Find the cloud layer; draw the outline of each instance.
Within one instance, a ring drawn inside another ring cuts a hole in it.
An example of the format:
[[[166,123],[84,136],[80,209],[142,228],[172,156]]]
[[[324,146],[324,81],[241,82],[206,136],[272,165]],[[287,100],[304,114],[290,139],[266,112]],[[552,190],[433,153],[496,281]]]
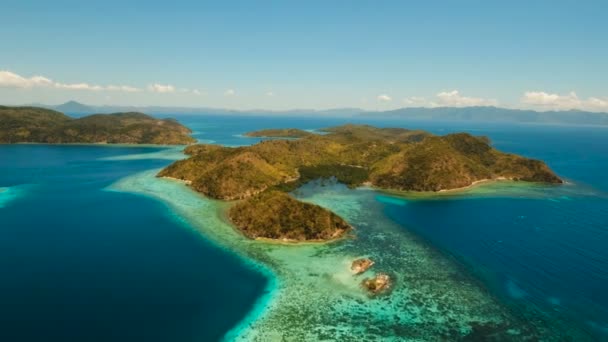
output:
[[[532,106],[536,108],[548,110],[568,110],[577,109],[593,111],[604,111],[608,110],[608,99],[604,99],[595,97],[591,97],[584,99],[579,98],[575,92],[571,92],[563,95],[549,93],[542,91],[530,91],[525,92],[521,100],[522,104]]]
[[[135,92],[142,91],[139,89],[134,87],[123,85],[109,85],[107,86],[93,85],[86,83],[78,83],[68,84],[57,82],[42,76],[25,77],[9,71],[0,71],[0,87],[9,88],[25,89],[40,88],[50,88],[70,90],[101,91],[112,91]]]
[[[156,83],[148,86],[148,90],[152,92],[159,93],[173,93],[177,90],[176,89],[173,85],[168,84],[166,85]]]

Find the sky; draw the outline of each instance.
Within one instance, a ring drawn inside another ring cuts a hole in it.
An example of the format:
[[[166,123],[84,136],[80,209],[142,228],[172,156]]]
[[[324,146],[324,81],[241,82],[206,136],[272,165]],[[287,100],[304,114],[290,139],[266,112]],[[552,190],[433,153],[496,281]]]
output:
[[[12,105],[37,103],[57,104],[72,100],[94,105],[214,107],[236,109],[319,109],[353,107],[371,110],[383,110],[403,107],[470,106],[492,105],[511,108],[549,109],[579,109],[608,112],[608,1],[517,1],[432,1],[289,1],[114,1],[57,1],[1,0],[0,5],[0,104]]]

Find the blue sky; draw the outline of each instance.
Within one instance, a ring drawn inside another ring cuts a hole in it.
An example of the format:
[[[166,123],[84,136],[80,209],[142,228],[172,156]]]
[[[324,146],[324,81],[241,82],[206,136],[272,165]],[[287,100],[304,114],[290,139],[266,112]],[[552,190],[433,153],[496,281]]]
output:
[[[0,5],[0,104],[18,104],[38,102],[54,104],[73,99],[92,104],[203,106],[244,109],[251,108],[273,109],[359,107],[370,109],[387,109],[407,106],[492,105],[521,108],[554,109],[580,108],[608,112],[608,1],[231,1],[211,2],[199,1],[133,2],[108,0],[92,4],[87,1],[50,1],[4,0]]]

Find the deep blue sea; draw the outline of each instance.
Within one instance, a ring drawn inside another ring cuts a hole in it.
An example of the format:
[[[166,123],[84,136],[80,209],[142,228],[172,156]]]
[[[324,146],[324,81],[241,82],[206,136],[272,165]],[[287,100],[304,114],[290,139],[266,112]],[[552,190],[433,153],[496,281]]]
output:
[[[256,299],[262,295],[267,281],[263,276],[249,269],[228,252],[215,247],[191,230],[165,206],[149,198],[104,190],[108,185],[130,174],[167,165],[171,161],[160,159],[124,160],[103,159],[112,156],[158,152],[161,148],[24,145],[0,146],[0,330],[0,341],[210,341],[218,339],[248,313]],[[585,195],[546,200],[514,197],[463,197],[390,204],[383,202],[383,211],[392,219],[460,262],[498,297],[519,310],[528,306],[560,313],[594,333],[600,341],[608,337],[608,127],[580,127],[418,121],[414,122],[365,119],[244,117],[173,115],[194,130],[194,136],[203,142],[231,145],[251,144],[259,139],[241,137],[242,133],[260,128],[287,127],[314,129],[349,122],[364,122],[382,126],[397,126],[425,129],[437,134],[462,131],[489,136],[498,149],[544,160],[562,177],[584,190]]]
[[[183,224],[163,205],[148,198],[102,190],[116,180],[139,171],[162,167],[170,162],[166,160],[136,160],[108,161],[99,159],[120,155],[157,152],[156,148],[129,148],[78,146],[0,145],[0,187],[12,187],[8,190],[22,193],[0,209],[0,341],[14,342],[27,341],[215,341],[245,316],[264,289],[267,279],[242,265],[236,257],[213,246]]]

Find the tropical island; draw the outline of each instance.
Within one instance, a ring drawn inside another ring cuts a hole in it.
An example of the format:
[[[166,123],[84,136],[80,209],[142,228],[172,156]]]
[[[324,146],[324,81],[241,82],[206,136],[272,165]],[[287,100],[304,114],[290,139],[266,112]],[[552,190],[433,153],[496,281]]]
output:
[[[35,107],[12,107],[0,106],[0,143],[69,143],[128,144],[186,145],[194,143],[196,140],[190,136],[191,130],[172,119],[157,119],[142,113],[131,112],[127,113],[103,114],[97,114],[75,119],[57,111]]]
[[[250,137],[278,138],[301,138],[306,137],[313,134],[313,133],[304,130],[293,128],[289,128],[287,129],[267,129],[249,132],[244,134],[245,136]]]
[[[378,128],[366,125],[345,125],[323,129],[325,135],[306,133],[297,139],[274,139],[243,147],[226,147],[215,145],[189,145],[184,151],[191,157],[176,162],[161,171],[158,176],[183,180],[195,190],[211,198],[229,201],[238,200],[228,211],[228,219],[247,237],[295,241],[318,241],[338,238],[350,229],[350,225],[338,216],[324,208],[299,201],[287,193],[314,179],[332,178],[351,187],[366,185],[385,190],[425,192],[435,192],[466,187],[481,181],[502,180],[551,183],[563,183],[544,162],[498,151],[492,147],[488,138],[459,133],[437,136],[424,131],[399,128]],[[293,135],[296,130],[266,130],[250,133],[255,136],[283,134]]]

